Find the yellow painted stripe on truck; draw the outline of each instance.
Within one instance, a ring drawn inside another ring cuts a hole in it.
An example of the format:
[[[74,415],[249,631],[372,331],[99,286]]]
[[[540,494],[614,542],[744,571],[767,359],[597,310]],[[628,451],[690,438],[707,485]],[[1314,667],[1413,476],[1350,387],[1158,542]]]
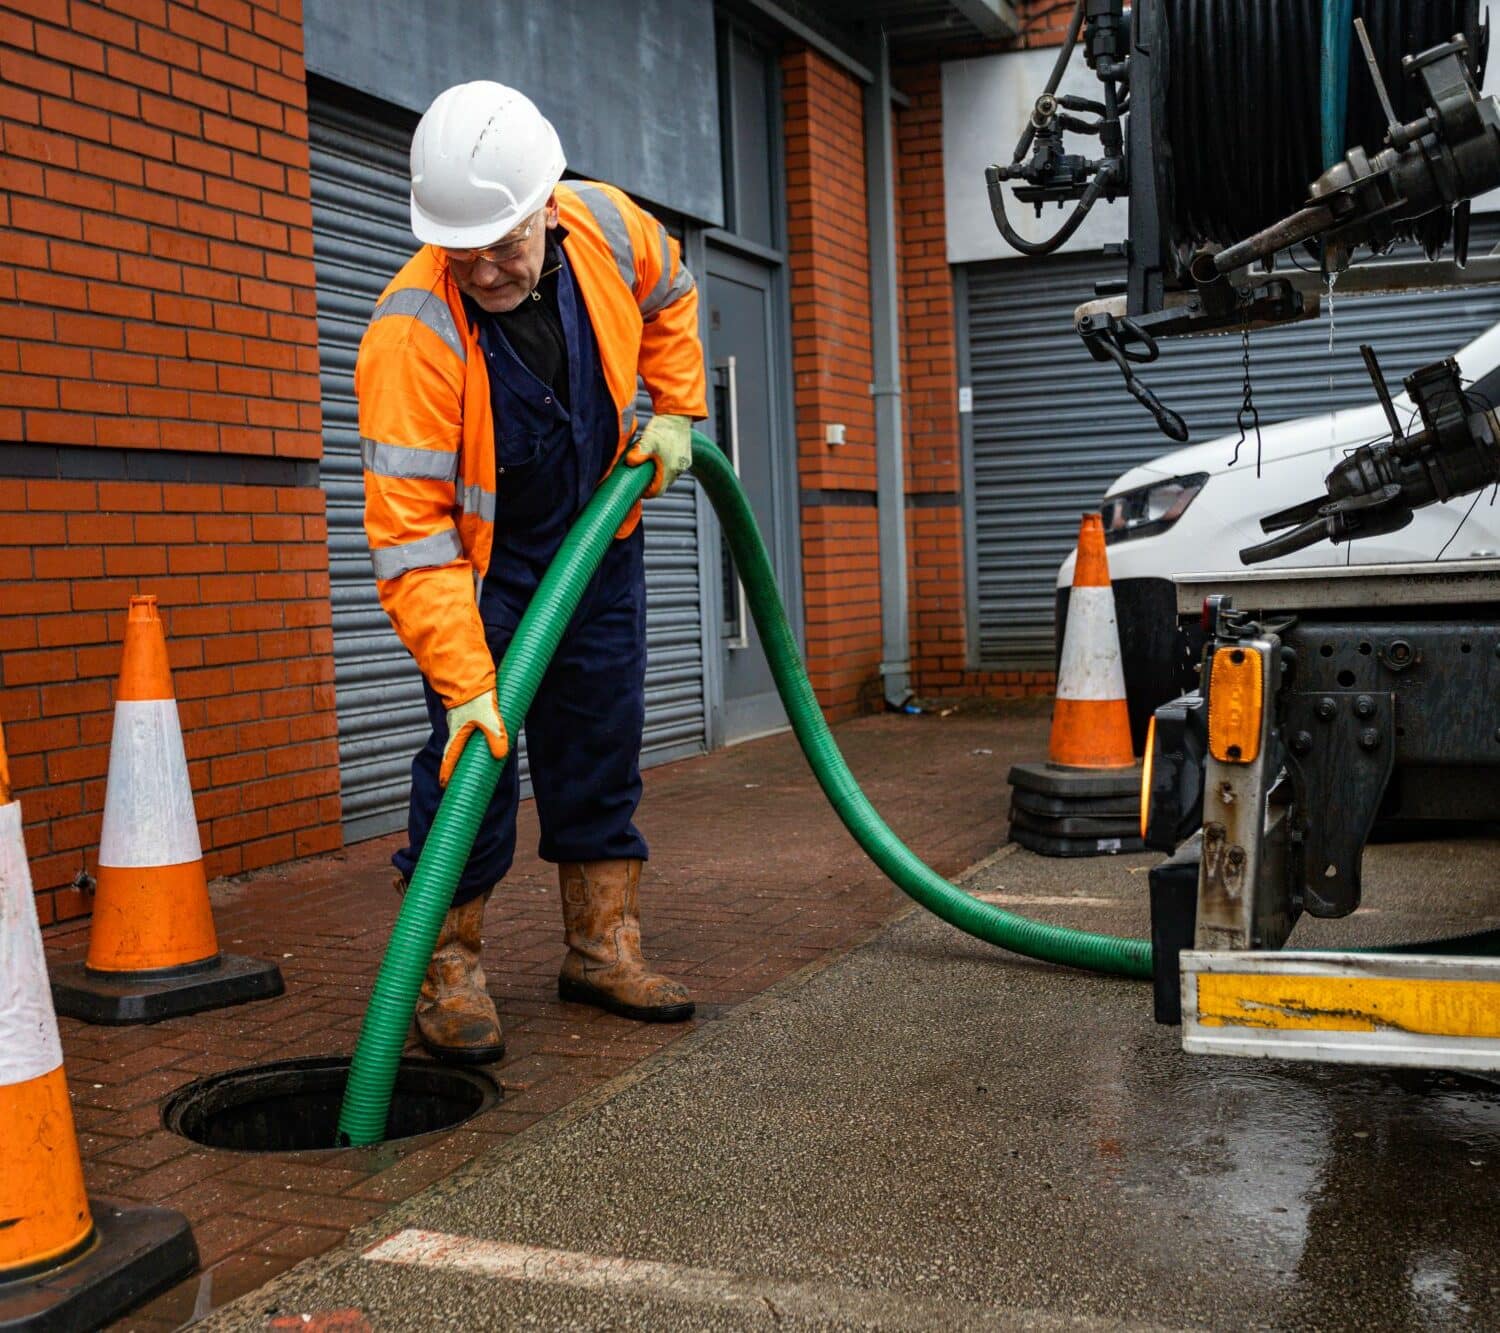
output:
[[[1480,1038],[1500,1038],[1500,982],[1231,973],[1199,973],[1197,983],[1199,1022],[1206,1026],[1268,1029],[1355,1032],[1389,1029],[1422,1034]]]

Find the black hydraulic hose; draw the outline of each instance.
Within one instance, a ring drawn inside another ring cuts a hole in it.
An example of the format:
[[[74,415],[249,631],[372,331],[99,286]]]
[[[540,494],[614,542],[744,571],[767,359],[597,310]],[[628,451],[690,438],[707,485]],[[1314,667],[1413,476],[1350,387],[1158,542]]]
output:
[[[992,165],[985,170],[987,188],[994,220],[1004,239],[1017,251],[1031,257],[1049,256],[1073,235],[1114,178],[1114,169],[1110,165],[1101,166],[1089,183],[1070,215],[1060,228],[1043,242],[1032,242],[1015,231],[1009,222],[998,168]]]
[[[1075,47],[1085,16],[1086,0],[1077,0],[1069,26],[1042,95],[1050,96],[1055,94]],[[1021,163],[1029,151],[1036,132],[1036,126],[1032,118],[1028,116],[1026,124],[1013,155],[1013,164]]]

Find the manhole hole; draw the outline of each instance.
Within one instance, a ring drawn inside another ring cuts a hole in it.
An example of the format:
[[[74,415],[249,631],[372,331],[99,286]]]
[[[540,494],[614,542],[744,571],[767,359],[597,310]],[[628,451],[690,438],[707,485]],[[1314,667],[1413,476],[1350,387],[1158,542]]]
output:
[[[287,1152],[335,1149],[338,1117],[351,1063],[350,1057],[310,1057],[240,1069],[200,1079],[174,1092],[163,1104],[163,1120],[167,1128],[205,1146],[251,1152]],[[387,1142],[455,1127],[500,1100],[499,1087],[483,1073],[415,1060],[403,1060],[399,1066],[388,1122]]]

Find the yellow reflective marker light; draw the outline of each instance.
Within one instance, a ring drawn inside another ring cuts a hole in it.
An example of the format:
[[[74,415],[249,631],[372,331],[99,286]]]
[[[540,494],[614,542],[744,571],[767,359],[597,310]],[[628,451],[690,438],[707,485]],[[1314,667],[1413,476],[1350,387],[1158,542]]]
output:
[[[1149,721],[1144,751],[1140,797],[1140,833],[1142,840],[1146,838],[1149,819],[1156,732],[1156,718],[1154,712]]]
[[[1210,683],[1208,730],[1210,755],[1222,762],[1249,763],[1258,758],[1262,725],[1264,671],[1261,653],[1254,649],[1237,646],[1216,649],[1212,659]]]

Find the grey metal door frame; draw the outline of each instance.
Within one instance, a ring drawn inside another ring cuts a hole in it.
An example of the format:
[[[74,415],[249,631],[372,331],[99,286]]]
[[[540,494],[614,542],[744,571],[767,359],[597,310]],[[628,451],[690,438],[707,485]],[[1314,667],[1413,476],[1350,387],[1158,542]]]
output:
[[[977,517],[974,480],[975,476],[972,371],[969,332],[969,271],[967,265],[949,266],[953,277],[954,308],[959,396],[960,485],[964,583],[965,660],[967,669],[976,670],[981,668],[978,628],[980,609],[978,570]]]
[[[743,282],[750,271],[763,280],[767,298],[766,355],[774,386],[767,413],[772,423],[771,460],[772,531],[762,533],[778,574],[782,599],[800,652],[806,648],[802,583],[800,517],[791,352],[789,333],[789,279],[783,253],[716,229],[705,233],[704,276]],[[722,596],[715,577],[710,627],[714,651],[704,657],[714,660],[720,691],[710,711],[710,728],[717,744],[725,740],[722,645],[718,633],[723,615]],[[718,562],[705,545],[703,567],[706,571],[717,570]],[[709,333],[705,333],[705,346],[711,364],[718,357]],[[712,525],[715,541],[723,541],[716,519]],[[705,600],[706,620],[710,604]]]
[[[695,484],[696,511],[699,558],[699,602],[701,610],[700,634],[706,746],[712,751],[725,743],[722,711],[724,683],[719,643],[719,629],[723,613],[720,581],[717,576],[719,531],[716,517],[703,489]],[[706,280],[707,270],[706,232],[703,228],[690,227],[685,230],[683,241],[684,260],[694,276]],[[699,282],[699,332],[706,359],[709,346],[708,305]],[[706,431],[710,423],[699,423],[699,429]]]

